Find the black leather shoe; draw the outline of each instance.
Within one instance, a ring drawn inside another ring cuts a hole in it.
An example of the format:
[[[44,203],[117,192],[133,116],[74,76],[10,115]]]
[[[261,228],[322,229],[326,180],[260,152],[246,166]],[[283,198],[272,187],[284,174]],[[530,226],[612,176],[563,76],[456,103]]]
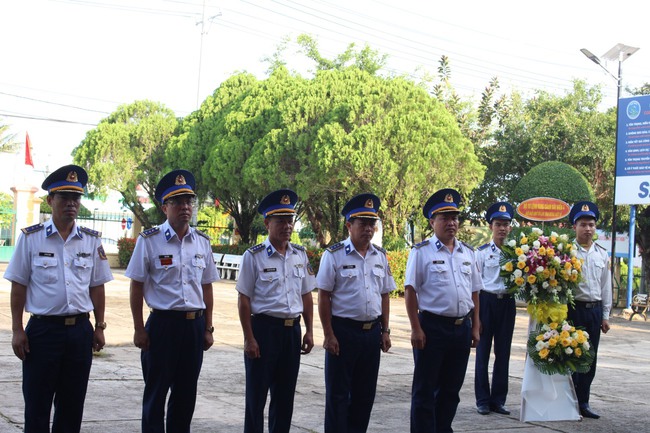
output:
[[[500,406],[495,406],[491,408],[492,411],[496,413],[506,415],[510,415],[511,412],[510,411],[506,409],[504,405],[498,405]]]
[[[482,415],[488,415],[490,412],[490,410],[488,406],[486,405],[482,405],[477,407],[477,412]]]
[[[601,417],[597,413],[593,412],[589,406],[590,405],[583,405],[581,406],[580,407],[580,413],[583,417],[587,418],[598,419]]]

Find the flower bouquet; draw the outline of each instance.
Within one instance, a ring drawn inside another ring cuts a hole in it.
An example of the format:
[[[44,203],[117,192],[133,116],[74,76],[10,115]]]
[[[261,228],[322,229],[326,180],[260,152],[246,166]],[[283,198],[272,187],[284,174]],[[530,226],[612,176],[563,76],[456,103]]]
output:
[[[501,247],[500,274],[509,293],[528,303],[527,311],[537,324],[536,329],[531,332],[528,341],[528,354],[541,372],[547,374],[569,374],[575,371],[586,371],[593,360],[593,352],[589,351],[588,333],[578,330],[566,321],[568,305],[574,302],[573,293],[581,279],[582,260],[578,259],[572,241],[568,235],[551,232],[546,236],[541,229],[534,227],[528,231],[524,230],[514,239],[510,239]]]
[[[530,334],[527,345],[528,353],[537,369],[544,374],[560,374],[567,375],[575,372],[584,373],[588,372],[594,357],[594,351],[589,342],[589,334],[582,329],[578,329],[564,320],[562,323],[555,322],[544,324]]]

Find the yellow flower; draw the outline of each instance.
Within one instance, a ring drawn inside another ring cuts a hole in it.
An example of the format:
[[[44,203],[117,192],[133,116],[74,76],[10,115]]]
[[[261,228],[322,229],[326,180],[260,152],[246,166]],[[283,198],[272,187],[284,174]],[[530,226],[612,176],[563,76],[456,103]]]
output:
[[[550,275],[554,277],[557,273],[557,270],[554,268],[550,268]]]
[[[578,278],[578,274],[572,274],[570,277],[570,281],[573,282],[577,282]]]
[[[548,342],[550,347],[555,347],[557,343],[557,338],[555,337],[551,337]]]
[[[571,262],[567,261],[566,263],[565,261],[564,268],[565,270],[569,270],[573,267],[572,266]]]
[[[516,277],[514,281],[517,286],[521,286],[524,285],[525,281],[522,277]]]
[[[548,356],[549,352],[549,350],[545,348],[543,348],[539,353],[540,358],[544,359]]]
[[[563,347],[568,347],[570,344],[570,339],[566,338],[561,340],[561,343]]]
[[[550,276],[550,271],[548,269],[544,269],[542,273],[543,277],[546,279],[548,279]]]
[[[576,341],[580,344],[582,344],[587,341],[587,339],[584,335],[581,330],[578,330],[578,335],[576,339]]]
[[[538,254],[541,256],[545,256],[546,254],[546,248],[543,246],[541,246],[538,250]]]
[[[577,347],[574,349],[574,353],[576,357],[580,357],[582,355],[582,351],[581,348]]]
[[[524,269],[524,272],[527,273],[528,273],[530,269],[529,268],[527,265]]]
[[[552,237],[551,235],[550,240],[552,244],[556,244],[557,242],[557,237],[553,236]]]
[[[523,255],[523,250],[519,247],[515,249],[515,253],[518,257],[519,256]]]
[[[552,329],[556,329],[558,327],[558,323],[557,322],[553,322],[549,324],[549,327]]]
[[[540,334],[536,336],[536,341],[539,341],[544,340],[544,335],[542,334]]]
[[[535,275],[529,275],[527,278],[527,280],[529,284],[533,284],[535,283],[537,279]]]
[[[522,269],[526,267],[526,263],[521,261],[520,261],[517,263],[517,267],[520,269]]]
[[[560,334],[560,338],[565,339],[569,338],[569,334],[568,331],[563,330]]]
[[[580,261],[578,261],[574,264],[574,268],[578,271],[580,271],[582,265]]]
[[[520,241],[520,245],[524,245],[528,243],[528,238],[525,236],[523,236]]]
[[[548,248],[546,252],[547,256],[550,258],[554,257],[555,253],[553,249],[552,248]]]
[[[578,345],[578,343],[576,339],[572,339],[571,342],[571,346],[572,348],[576,348]]]
[[[559,282],[555,279],[550,279],[549,281],[549,285],[552,287],[557,287],[558,283]]]
[[[508,272],[512,272],[514,267],[513,266],[512,262],[507,262],[505,265],[505,270]]]

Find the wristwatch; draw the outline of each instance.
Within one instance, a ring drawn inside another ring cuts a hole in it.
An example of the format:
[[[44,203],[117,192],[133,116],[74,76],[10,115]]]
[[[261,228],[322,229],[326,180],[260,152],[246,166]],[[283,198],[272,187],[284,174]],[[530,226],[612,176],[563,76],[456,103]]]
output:
[[[98,328],[104,330],[107,328],[107,323],[105,322],[96,322],[95,324],[95,328]]]
[[[206,328],[206,331],[210,332],[212,334],[214,331],[214,326],[210,326],[212,327]]]
[[[391,331],[390,328],[383,328],[381,332],[390,335]]]

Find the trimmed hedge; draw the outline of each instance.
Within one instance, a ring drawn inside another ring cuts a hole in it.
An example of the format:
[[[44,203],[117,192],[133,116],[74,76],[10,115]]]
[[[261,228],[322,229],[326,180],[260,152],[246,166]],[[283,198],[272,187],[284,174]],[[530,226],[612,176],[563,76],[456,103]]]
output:
[[[128,266],[129,262],[136,244],[136,238],[126,238],[124,237],[119,239],[117,243],[118,249],[118,259],[120,267],[125,268]]]

